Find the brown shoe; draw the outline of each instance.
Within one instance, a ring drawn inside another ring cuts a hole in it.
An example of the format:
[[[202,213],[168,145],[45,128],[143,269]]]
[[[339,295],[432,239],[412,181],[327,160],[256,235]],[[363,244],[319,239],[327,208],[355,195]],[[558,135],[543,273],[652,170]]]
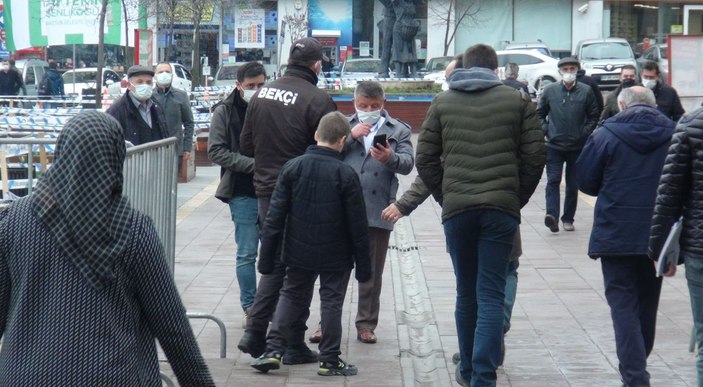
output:
[[[373,331],[373,330],[366,328],[358,329],[357,340],[367,344],[373,344],[377,342],[377,338]]]
[[[321,342],[322,334],[321,327],[318,326],[317,330],[310,336],[308,340],[309,340],[310,343],[319,343]]]

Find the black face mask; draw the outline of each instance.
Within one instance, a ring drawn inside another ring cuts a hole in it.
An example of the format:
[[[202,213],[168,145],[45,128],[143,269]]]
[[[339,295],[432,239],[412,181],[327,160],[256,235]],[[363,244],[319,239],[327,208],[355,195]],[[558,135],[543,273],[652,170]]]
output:
[[[635,80],[631,79],[627,78],[629,79],[624,79],[621,84],[623,89],[631,87],[635,85],[637,85],[636,84]]]

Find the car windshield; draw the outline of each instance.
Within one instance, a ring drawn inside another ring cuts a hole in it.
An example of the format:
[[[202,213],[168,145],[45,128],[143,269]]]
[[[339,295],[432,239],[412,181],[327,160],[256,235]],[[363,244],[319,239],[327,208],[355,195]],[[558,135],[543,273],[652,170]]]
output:
[[[430,63],[429,61],[427,68],[427,71],[444,71],[446,67],[453,59],[453,57],[444,57],[442,58],[436,58],[430,59]]]
[[[584,60],[613,59],[627,59],[632,58],[632,53],[630,47],[625,43],[606,42],[604,43],[596,43],[582,46],[580,58]]]
[[[380,61],[350,61],[346,62],[344,71],[348,72],[377,73],[379,70]]]
[[[68,72],[63,75],[64,82],[65,84],[72,83],[96,83],[97,73],[96,71],[83,71],[81,72]]]
[[[237,78],[237,71],[240,66],[223,66],[219,71],[217,76],[217,80],[236,80]]]

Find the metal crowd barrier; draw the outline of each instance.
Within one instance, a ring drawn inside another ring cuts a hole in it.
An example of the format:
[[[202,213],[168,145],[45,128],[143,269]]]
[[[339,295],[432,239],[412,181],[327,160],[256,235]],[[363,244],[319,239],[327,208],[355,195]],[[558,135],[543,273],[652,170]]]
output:
[[[176,137],[128,148],[124,168],[124,183],[123,194],[128,197],[132,206],[150,216],[164,246],[167,262],[173,273],[175,258],[175,242],[177,195]],[[52,148],[57,138],[0,138],[0,173],[2,198],[6,200],[14,198],[10,190],[22,190],[26,194],[30,194],[37,181],[35,175],[46,170],[49,165],[48,148]],[[26,174],[18,173],[25,176],[11,176],[9,169],[26,170]],[[8,157],[22,157],[27,159],[19,163],[8,163]],[[39,163],[34,163],[35,153],[39,153]]]

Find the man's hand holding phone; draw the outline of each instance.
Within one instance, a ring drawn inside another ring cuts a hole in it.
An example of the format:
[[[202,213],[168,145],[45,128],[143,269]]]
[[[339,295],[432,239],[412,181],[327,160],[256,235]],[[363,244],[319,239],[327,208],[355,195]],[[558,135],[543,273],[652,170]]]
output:
[[[372,143],[372,147],[370,149],[371,156],[379,162],[383,163],[387,162],[390,158],[392,154],[392,149],[388,145],[387,141],[387,137],[385,134],[375,135]]]

